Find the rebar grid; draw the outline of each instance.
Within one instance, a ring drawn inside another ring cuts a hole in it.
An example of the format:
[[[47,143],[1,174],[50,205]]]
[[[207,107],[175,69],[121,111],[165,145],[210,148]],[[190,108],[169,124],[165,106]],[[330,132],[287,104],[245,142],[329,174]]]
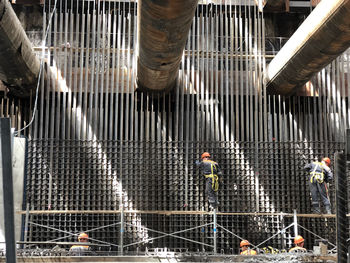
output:
[[[121,200],[125,210],[156,211],[209,211],[204,189],[204,180],[193,164],[204,150],[211,152],[214,158],[220,165],[225,175],[219,191],[219,212],[242,212],[242,215],[218,215],[217,224],[257,245],[293,222],[291,218],[279,215],[263,216],[244,215],[244,212],[277,212],[292,213],[295,208],[300,213],[310,213],[311,209],[310,195],[307,186],[307,175],[302,169],[303,165],[310,161],[310,150],[306,146],[313,148],[313,157],[322,157],[328,148],[327,156],[331,156],[344,147],[344,143],[283,143],[273,142],[269,143],[191,142],[123,142],[119,141],[29,140],[27,194],[30,210],[58,210],[56,215],[30,215],[30,221],[38,224],[51,226],[74,233],[107,225],[113,225],[94,232],[95,239],[118,245],[120,227],[112,224],[120,222],[120,214],[107,214],[102,211],[119,210]],[[137,225],[167,233],[172,233],[187,227],[194,227],[212,222],[209,215],[171,215],[161,215],[134,212],[125,214],[125,222],[124,245],[155,237],[149,231],[139,231]],[[335,219],[328,218],[300,218],[300,225],[335,243]],[[168,236],[139,246],[130,246],[130,251],[159,247],[183,248],[184,244],[191,251],[199,251],[205,249],[202,245],[188,243]],[[40,241],[60,238],[70,241],[75,239],[36,225],[31,225],[27,241]],[[217,231],[217,251],[237,251],[239,239],[231,237],[228,233]],[[211,227],[204,227],[200,231],[196,230],[185,233],[183,237],[211,245]],[[284,233],[283,241],[281,236],[275,237],[269,245],[278,248],[291,246],[293,233]],[[311,234],[301,229],[301,234],[308,240],[307,245],[311,250],[315,237]],[[50,170],[52,178],[52,199],[48,197],[50,185],[49,176]],[[331,183],[330,192],[331,200],[334,205],[334,187]],[[75,211],[85,212],[80,214],[65,214],[65,211]],[[256,196],[256,174],[259,178],[258,185],[259,192]],[[188,189],[186,203],[186,189]]]

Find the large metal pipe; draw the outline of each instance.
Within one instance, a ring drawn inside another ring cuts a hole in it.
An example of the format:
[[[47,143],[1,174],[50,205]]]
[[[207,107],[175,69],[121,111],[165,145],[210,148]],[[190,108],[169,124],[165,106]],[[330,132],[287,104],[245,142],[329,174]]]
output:
[[[6,0],[0,0],[0,78],[6,85],[14,95],[23,96],[29,95],[29,92],[31,88],[35,87],[40,67],[40,62],[33,50],[32,45],[25,33],[20,22],[11,6],[10,1]]]
[[[265,5],[264,6],[264,11],[267,12],[281,12],[286,11],[287,7],[289,7],[290,6],[286,6],[286,0],[267,0]],[[264,4],[264,1],[263,2]]]
[[[137,73],[137,80],[138,88],[142,90],[160,91],[163,92],[172,89],[176,83],[178,75],[179,66],[183,52],[198,0],[140,0],[138,3],[138,46]]]
[[[291,95],[296,92],[298,88],[304,85],[314,74],[318,72],[348,48],[350,44],[350,0],[322,0],[284,46],[268,66],[267,77],[267,91],[271,94]]]

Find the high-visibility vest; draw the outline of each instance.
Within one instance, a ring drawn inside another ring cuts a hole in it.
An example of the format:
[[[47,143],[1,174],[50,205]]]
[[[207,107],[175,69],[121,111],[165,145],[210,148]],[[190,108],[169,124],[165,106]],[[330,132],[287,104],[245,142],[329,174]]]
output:
[[[86,255],[89,251],[89,246],[79,245],[73,245],[70,249],[70,253],[72,253],[74,255],[78,256],[82,256]]]
[[[315,166],[313,170],[310,173],[311,177],[310,178],[310,182],[313,183],[315,179],[319,184],[320,182],[320,184],[324,182],[324,171],[322,167],[322,163],[318,162],[314,162]],[[319,168],[321,168],[321,172],[319,172],[315,171]]]
[[[244,255],[255,255],[258,253],[254,250],[252,249],[248,249],[243,251],[239,254]]]
[[[211,167],[211,174],[207,174],[206,173],[205,178],[211,178],[212,180],[212,188],[215,192],[218,191],[219,185],[218,175],[214,173],[214,166],[216,169],[216,165],[217,163],[213,161],[209,160],[205,160],[204,162],[210,163]]]

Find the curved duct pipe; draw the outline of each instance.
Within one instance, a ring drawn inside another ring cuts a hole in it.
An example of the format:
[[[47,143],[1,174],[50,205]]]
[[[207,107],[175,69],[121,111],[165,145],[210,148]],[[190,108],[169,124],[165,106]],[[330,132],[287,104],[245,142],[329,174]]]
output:
[[[278,53],[268,66],[267,73],[267,92],[271,94],[291,95],[296,92],[298,88],[302,87],[313,75],[321,70],[333,60],[344,52],[350,45],[350,0],[322,0]]]
[[[287,6],[286,5],[286,1],[284,0],[268,0],[264,6],[264,11],[273,12],[281,12],[286,11]]]
[[[9,0],[0,0],[0,78],[9,89],[13,95],[24,97],[25,96],[29,96],[31,88],[35,88],[40,67],[40,62],[33,50],[32,45],[26,34],[11,5]]]
[[[172,89],[176,84],[180,62],[194,14],[197,6],[198,0],[138,0],[138,45],[137,72],[137,84],[139,89],[144,90],[159,91],[163,92]]]

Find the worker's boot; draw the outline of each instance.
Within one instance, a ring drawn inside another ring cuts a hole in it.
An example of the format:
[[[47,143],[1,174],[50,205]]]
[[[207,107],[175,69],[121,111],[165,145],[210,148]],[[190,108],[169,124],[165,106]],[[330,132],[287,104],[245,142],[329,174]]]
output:
[[[326,207],[325,205],[326,214],[332,214],[331,209],[331,208],[328,204]]]
[[[313,207],[313,213],[316,214],[321,214],[321,213],[319,205],[314,204]]]

